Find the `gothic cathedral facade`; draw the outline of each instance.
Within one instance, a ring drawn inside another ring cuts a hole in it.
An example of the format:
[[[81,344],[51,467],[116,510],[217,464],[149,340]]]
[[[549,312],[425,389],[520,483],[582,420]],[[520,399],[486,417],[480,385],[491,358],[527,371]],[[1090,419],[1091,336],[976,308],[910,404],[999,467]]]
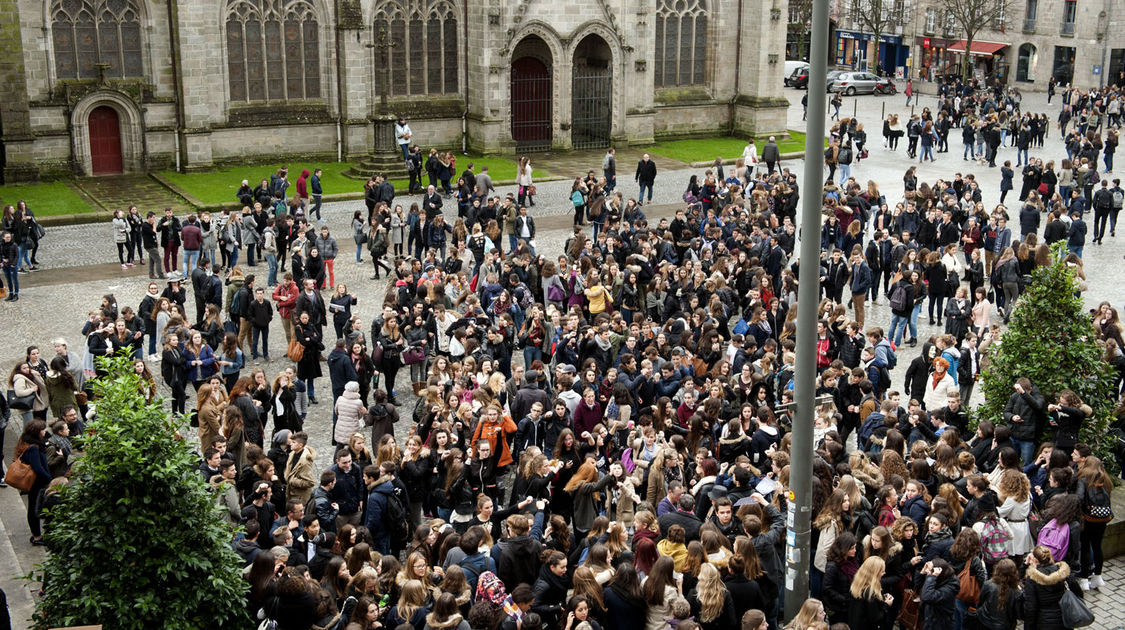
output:
[[[784,134],[787,102],[781,95],[788,0],[86,0],[0,0],[0,77],[7,89],[0,103],[0,149],[7,182],[73,174],[81,176],[171,168],[192,170],[245,160],[277,160],[291,156],[354,160],[372,152],[381,119],[408,117],[418,145],[503,153],[648,144],[663,138],[721,134]]]

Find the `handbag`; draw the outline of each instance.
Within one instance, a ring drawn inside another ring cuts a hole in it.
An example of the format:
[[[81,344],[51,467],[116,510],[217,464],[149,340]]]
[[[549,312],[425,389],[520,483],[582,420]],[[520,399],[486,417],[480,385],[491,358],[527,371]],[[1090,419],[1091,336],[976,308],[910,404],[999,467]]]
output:
[[[972,557],[965,560],[964,566],[958,575],[960,586],[956,599],[967,604],[971,607],[975,607],[979,603],[981,591],[981,585],[972,571]]]
[[[383,348],[380,343],[375,343],[372,349],[371,355],[372,363],[378,364],[382,362],[383,358]]]
[[[1042,195],[1046,195],[1049,191],[1049,187],[1047,183],[1041,183],[1037,189],[1038,193]]]
[[[36,475],[33,469],[21,459],[22,454],[27,448],[26,444],[20,443],[17,447],[14,456],[14,460],[7,469],[4,479],[5,483],[23,492],[29,492],[33,486],[36,479]]]
[[[547,295],[548,301],[557,302],[561,302],[565,300],[566,296],[562,289],[557,286],[549,286],[547,291]]]
[[[401,357],[403,364],[410,365],[420,363],[425,360],[425,351],[423,347],[419,346],[415,346],[407,349],[402,352]]]
[[[898,617],[898,621],[901,626],[907,630],[919,630],[922,625],[922,621],[920,607],[920,602],[916,600],[916,595],[914,590],[908,588],[903,590],[903,603]]]
[[[1080,598],[1067,586],[1059,603],[1063,626],[1067,628],[1078,628],[1085,627],[1093,623],[1094,619],[1094,615],[1084,601]]]
[[[698,201],[697,197],[689,190],[685,191],[682,198],[685,203],[693,204]]]
[[[24,411],[32,410],[35,399],[35,392],[24,396],[17,396],[14,389],[9,389],[7,395],[8,405],[13,409]]]
[[[35,240],[39,240],[45,237],[46,233],[44,228],[36,221],[33,218],[32,223],[34,231],[36,238]]]
[[[289,359],[295,362],[300,362],[303,358],[305,350],[304,346],[295,337],[289,341],[286,355]]]

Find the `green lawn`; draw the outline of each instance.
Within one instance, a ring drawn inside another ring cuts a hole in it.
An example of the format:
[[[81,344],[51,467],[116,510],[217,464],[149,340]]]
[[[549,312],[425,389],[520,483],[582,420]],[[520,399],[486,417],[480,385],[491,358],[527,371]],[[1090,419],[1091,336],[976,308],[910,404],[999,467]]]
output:
[[[282,165],[278,163],[220,168],[210,171],[185,174],[170,170],[159,173],[207,205],[237,203],[235,195],[243,179],[248,180],[252,188],[257,186],[263,178],[267,178]],[[342,172],[352,167],[350,163],[329,162],[313,164],[305,164],[288,162],[291,186],[295,186],[296,181],[302,169],[308,168],[311,172],[316,166],[323,170],[321,178],[323,188],[326,194],[363,191],[362,181],[349,179],[343,176]]]
[[[740,156],[747,143],[744,139],[729,136],[669,141],[657,144],[650,149],[651,153],[665,156],[688,163],[714,160],[715,156],[729,159]],[[791,130],[789,139],[778,142],[779,148],[783,154],[805,150],[805,133]],[[762,148],[768,140],[768,137],[755,139],[760,154]]]
[[[253,187],[281,167],[279,163],[219,168],[211,171],[184,174],[172,170],[159,173],[207,205],[236,203],[235,195],[243,179],[248,180]],[[290,179],[294,186],[301,169],[308,168],[311,172],[316,166],[322,169],[322,184],[325,194],[362,193],[363,181],[345,177],[342,173],[352,167],[351,163],[330,162],[311,164],[288,162]],[[456,168],[459,175],[470,161],[475,165],[475,172],[479,173],[484,166],[488,165],[493,181],[514,180],[517,163],[508,159],[492,156],[473,156],[457,155]],[[405,189],[408,184],[408,179],[391,179],[397,189]],[[536,169],[533,173],[537,178],[546,174]]]
[[[49,216],[95,212],[99,209],[87,203],[64,182],[50,182],[48,183],[0,186],[0,206],[15,205],[21,199],[25,201],[28,207],[38,216]]]

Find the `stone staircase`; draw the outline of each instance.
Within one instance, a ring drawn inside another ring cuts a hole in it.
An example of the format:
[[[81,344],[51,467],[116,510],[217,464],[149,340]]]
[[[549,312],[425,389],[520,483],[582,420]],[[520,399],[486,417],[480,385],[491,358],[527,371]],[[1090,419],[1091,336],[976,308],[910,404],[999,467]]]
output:
[[[384,173],[391,179],[408,178],[408,173],[405,168],[405,162],[399,152],[384,154],[367,154],[356,162],[354,166],[343,173],[346,177],[365,181],[374,174]]]
[[[82,178],[75,181],[75,186],[106,210],[111,212],[117,209],[127,210],[130,205],[137,205],[142,215],[151,210],[160,213],[165,207],[171,207],[178,215],[194,210],[192,205],[147,174],[126,174],[118,175]]]

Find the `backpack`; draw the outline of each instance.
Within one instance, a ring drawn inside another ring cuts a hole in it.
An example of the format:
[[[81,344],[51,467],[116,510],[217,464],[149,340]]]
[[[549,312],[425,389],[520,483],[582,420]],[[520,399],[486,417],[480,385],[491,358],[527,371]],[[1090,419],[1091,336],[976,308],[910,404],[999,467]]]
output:
[[[1093,522],[1108,522],[1112,520],[1113,516],[1109,493],[1100,485],[1098,486],[1087,486],[1086,491],[1085,498],[1082,503],[1082,510],[1086,521]]]
[[[1065,559],[1068,550],[1070,539],[1070,531],[1069,524],[1065,524],[1059,523],[1056,519],[1052,519],[1040,530],[1037,543],[1050,549],[1053,560],[1057,562]]]
[[[1000,522],[998,518],[985,521],[981,534],[982,554],[989,563],[994,563],[1009,556],[1011,536],[1007,529]]]
[[[386,506],[382,514],[383,524],[390,537],[392,543],[397,542],[401,543],[408,540],[410,525],[409,514],[396,492],[387,496]]]
[[[904,311],[908,310],[908,295],[904,286],[900,284],[896,284],[892,289],[889,298],[889,304],[893,311]]]
[[[897,365],[897,354],[890,342],[885,339],[876,345],[884,345],[887,349],[887,364],[886,368],[893,370]]]
[[[231,316],[239,316],[243,313],[242,302],[242,291],[241,288],[233,293],[228,311]]]
[[[870,441],[876,429],[883,424],[885,417],[882,413],[871,413],[860,428],[857,436],[860,448],[866,451],[870,445]]]
[[[1119,188],[1112,191],[1113,207],[1122,207],[1123,203],[1125,203],[1125,191]]]
[[[748,332],[749,326],[744,318],[740,318],[736,323],[732,331],[733,334],[737,334],[744,335]]]
[[[851,164],[853,156],[851,146],[845,145],[839,148],[837,156],[837,162],[842,165],[847,165]]]

